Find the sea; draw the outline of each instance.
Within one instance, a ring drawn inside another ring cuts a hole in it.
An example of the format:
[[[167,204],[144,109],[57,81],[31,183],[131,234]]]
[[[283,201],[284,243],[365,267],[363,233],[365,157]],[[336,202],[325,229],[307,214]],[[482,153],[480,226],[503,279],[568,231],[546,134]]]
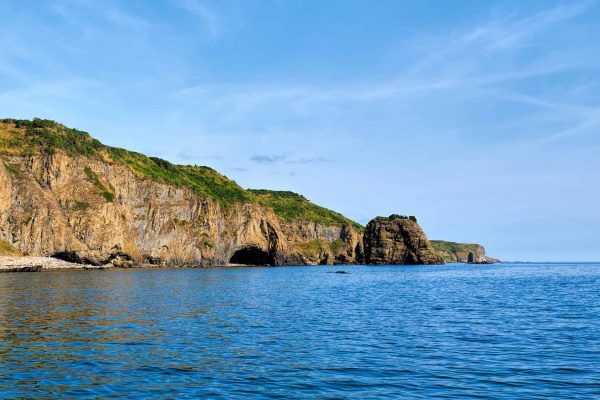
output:
[[[493,265],[393,266],[245,267],[190,269],[67,270],[30,273],[0,274],[0,399],[104,398],[175,399],[583,399],[600,398],[600,263],[502,263]]]

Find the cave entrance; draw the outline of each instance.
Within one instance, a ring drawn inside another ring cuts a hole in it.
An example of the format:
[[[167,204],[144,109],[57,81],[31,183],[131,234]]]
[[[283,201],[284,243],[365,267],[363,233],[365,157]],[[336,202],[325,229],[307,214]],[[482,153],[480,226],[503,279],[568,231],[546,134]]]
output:
[[[269,265],[270,266],[275,264],[275,260],[271,254],[256,247],[245,247],[235,252],[230,260],[230,264],[254,265],[259,266]]]
[[[474,255],[471,251],[468,255],[467,260],[468,263],[473,263],[474,261]]]

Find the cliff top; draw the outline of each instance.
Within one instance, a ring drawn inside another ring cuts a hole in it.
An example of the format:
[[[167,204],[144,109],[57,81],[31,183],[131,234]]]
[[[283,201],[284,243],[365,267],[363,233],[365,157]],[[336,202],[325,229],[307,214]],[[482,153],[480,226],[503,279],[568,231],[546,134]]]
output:
[[[302,195],[289,191],[277,191],[261,189],[248,190],[257,196],[259,204],[272,208],[279,217],[285,220],[290,220],[305,219],[316,222],[327,224],[350,224],[360,231],[365,230],[361,225],[351,220],[336,212],[317,205],[311,202]]]
[[[449,251],[454,253],[464,251],[475,251],[482,246],[480,244],[470,243],[460,243],[448,241],[438,240],[430,240],[430,242],[438,251],[441,250]]]
[[[414,222],[417,223],[417,218],[414,216],[409,216],[394,214],[392,214],[388,217],[378,216],[373,219],[375,221],[383,221],[404,220],[409,220]]]
[[[0,122],[0,153],[12,155],[30,155],[38,153],[52,153],[61,151],[72,157],[80,157],[96,158],[108,163],[120,163],[129,166],[135,174],[141,177],[159,181],[179,187],[186,186],[198,193],[212,198],[225,206],[238,202],[251,201],[252,196],[234,182],[211,168],[202,166],[190,166],[176,165],[164,160],[119,148],[107,146],[91,137],[88,133],[67,127],[54,121],[38,119],[32,121],[24,120],[5,119]]]
[[[86,132],[70,128],[54,121],[37,118],[33,120],[0,119],[0,154],[23,156],[61,152],[73,157],[83,157],[94,158],[110,164],[119,163],[128,166],[137,176],[180,187],[188,187],[198,194],[212,198],[223,206],[228,207],[235,203],[254,202],[273,209],[277,216],[285,220],[306,220],[320,223],[339,224],[350,224],[359,229],[364,229],[360,225],[338,213],[316,205],[300,195],[290,192],[282,192],[263,190],[245,190],[234,181],[206,166],[177,165],[162,159],[123,149],[104,145]]]

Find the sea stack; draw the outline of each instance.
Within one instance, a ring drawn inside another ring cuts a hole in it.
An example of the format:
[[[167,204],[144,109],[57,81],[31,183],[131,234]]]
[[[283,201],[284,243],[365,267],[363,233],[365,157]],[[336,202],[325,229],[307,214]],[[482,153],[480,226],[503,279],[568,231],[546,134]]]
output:
[[[364,247],[366,264],[381,265],[403,265],[426,264],[444,264],[443,259],[434,250],[424,232],[413,217],[406,217],[398,215],[392,215],[388,217],[378,217],[370,221],[366,228],[364,236]]]

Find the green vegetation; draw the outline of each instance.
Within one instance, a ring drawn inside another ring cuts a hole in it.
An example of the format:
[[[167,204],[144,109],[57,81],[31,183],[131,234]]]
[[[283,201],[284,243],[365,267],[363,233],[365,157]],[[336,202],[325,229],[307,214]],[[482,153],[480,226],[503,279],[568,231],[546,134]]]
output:
[[[189,222],[185,220],[181,220],[177,218],[174,218],[173,221],[174,224],[181,227],[186,226],[188,223]]]
[[[107,202],[111,202],[111,204],[114,200],[114,193],[106,191],[101,192],[101,194],[105,199]]]
[[[19,175],[19,171],[9,164],[5,163],[4,162],[4,166],[7,171],[11,174],[17,176]]]
[[[32,121],[26,120],[5,119],[0,122],[0,153],[15,155],[29,155],[37,153],[53,153],[60,150],[74,157],[80,156],[99,159],[111,163],[119,163],[127,165],[140,177],[162,182],[179,187],[188,187],[198,194],[206,195],[224,206],[228,206],[236,202],[246,202],[253,201],[253,196],[231,180],[208,167],[175,165],[165,160],[118,148],[106,146],[86,133],[75,129],[71,129],[53,121],[38,119]],[[108,201],[114,201],[114,190],[103,188],[101,194]]]
[[[3,240],[0,240],[0,256],[15,256],[19,255],[19,252],[9,243]]]
[[[114,202],[114,187],[109,184],[112,191],[107,188],[101,181],[98,175],[89,167],[85,167],[84,171],[86,175],[88,181],[94,184],[100,191],[100,195],[104,197],[107,202]]]
[[[86,202],[76,201],[75,201],[72,206],[71,209],[74,211],[82,211],[88,209],[90,206],[90,204]]]
[[[296,247],[299,253],[306,257],[316,256],[320,254],[329,250],[334,256],[340,253],[344,248],[346,244],[342,239],[337,239],[329,244],[323,240],[319,239],[316,239],[311,241],[298,244]]]
[[[417,218],[414,216],[409,216],[394,214],[392,214],[387,218],[391,220],[398,219],[408,219],[416,223],[417,223]]]
[[[231,180],[208,167],[202,166],[192,166],[176,165],[162,159],[151,157],[138,153],[116,148],[107,148],[112,160],[128,165],[138,176],[180,187],[187,187],[191,189],[197,194],[206,195],[226,207],[238,202],[248,202],[253,200],[253,196]]]
[[[71,156],[92,156],[96,155],[105,147],[97,140],[92,138],[88,133],[66,127],[53,121],[40,119],[35,118],[33,121],[23,120],[6,119],[2,120],[2,128],[0,131],[0,151],[7,151],[13,154],[17,152],[20,154],[31,154],[36,152],[40,152],[52,153],[59,149],[64,151]]]
[[[339,238],[329,244],[331,251],[334,255],[338,254],[345,248],[346,244],[342,239]]]
[[[316,239],[309,242],[305,242],[297,245],[296,248],[301,255],[308,257],[315,256],[323,252],[327,249],[327,244],[324,240]]]
[[[311,202],[301,195],[288,191],[274,191],[273,190],[250,190],[250,192],[256,195],[260,204],[264,206],[272,208],[279,217],[287,221],[296,220],[306,220],[326,224],[341,225],[348,224],[360,231],[365,230],[362,226],[338,213],[315,204]]]

